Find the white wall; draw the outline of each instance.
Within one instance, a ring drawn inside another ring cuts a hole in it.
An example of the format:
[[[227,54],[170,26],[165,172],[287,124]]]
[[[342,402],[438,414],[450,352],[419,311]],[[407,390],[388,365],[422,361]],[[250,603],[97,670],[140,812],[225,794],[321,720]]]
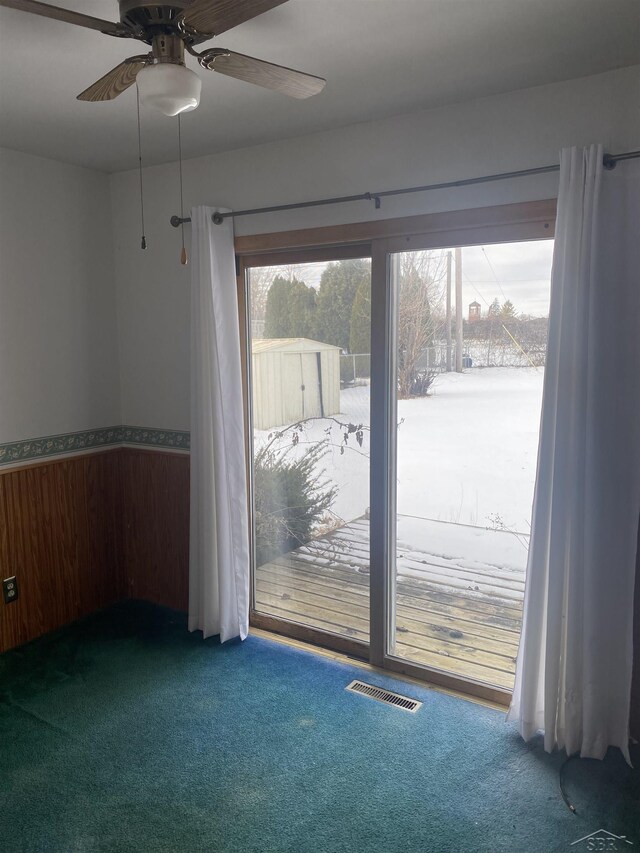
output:
[[[464,178],[558,162],[558,151],[562,146],[602,142],[611,152],[640,148],[640,70],[639,66],[601,75],[493,97],[189,161],[184,164],[185,208],[205,203],[237,209]],[[179,233],[168,224],[169,216],[180,211],[177,163],[146,169],[145,192],[148,250],[141,252],[137,173],[129,172],[111,176],[123,419],[128,424],[178,429],[189,429],[189,272],[179,265]],[[252,233],[552,197],[556,194],[557,175],[546,176],[384,200],[380,212],[364,203],[238,219],[235,233]],[[168,120],[166,133],[176,132]]]
[[[120,423],[115,307],[109,176],[13,151],[0,150],[0,443],[112,425]]]

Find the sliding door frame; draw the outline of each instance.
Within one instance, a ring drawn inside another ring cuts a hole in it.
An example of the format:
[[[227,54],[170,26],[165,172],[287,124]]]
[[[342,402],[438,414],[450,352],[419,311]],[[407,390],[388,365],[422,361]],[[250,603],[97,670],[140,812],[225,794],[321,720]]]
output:
[[[373,665],[499,704],[508,705],[511,695],[510,691],[431,667],[411,663],[389,654],[389,639],[393,628],[395,539],[395,477],[397,406],[396,395],[391,392],[396,374],[392,301],[395,297],[390,274],[391,255],[401,252],[554,238],[556,199],[546,200],[368,222],[247,236],[235,238],[244,372],[245,432],[247,444],[247,471],[250,499],[250,520],[252,516],[251,461],[253,457],[250,399],[250,361],[249,357],[247,271],[252,267],[371,256],[371,375],[370,558],[370,644],[364,643],[260,613],[255,610],[254,571],[252,577],[250,621],[251,625],[368,660]]]
[[[250,588],[250,622],[251,626],[343,653],[362,660],[369,660],[369,645],[364,642],[260,612],[256,608],[255,582],[256,578],[254,552],[255,531],[253,517],[253,480],[252,461],[254,457],[251,401],[250,314],[249,270],[264,266],[297,264],[371,257],[371,243],[354,243],[334,247],[321,246],[301,249],[281,249],[271,252],[246,255],[236,254],[237,279],[243,378],[243,401],[244,407],[246,472],[248,488],[248,503],[250,530],[251,581]]]

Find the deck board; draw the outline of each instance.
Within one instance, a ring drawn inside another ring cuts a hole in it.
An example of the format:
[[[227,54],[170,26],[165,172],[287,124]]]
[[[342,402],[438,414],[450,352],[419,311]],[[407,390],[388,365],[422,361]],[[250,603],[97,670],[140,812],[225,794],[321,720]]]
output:
[[[524,590],[524,572],[515,568],[488,565],[468,559],[438,556],[399,546],[398,551],[396,593],[396,656],[500,687],[512,688],[521,622]],[[256,569],[256,609],[260,612],[367,642],[369,629],[368,520],[360,519]]]

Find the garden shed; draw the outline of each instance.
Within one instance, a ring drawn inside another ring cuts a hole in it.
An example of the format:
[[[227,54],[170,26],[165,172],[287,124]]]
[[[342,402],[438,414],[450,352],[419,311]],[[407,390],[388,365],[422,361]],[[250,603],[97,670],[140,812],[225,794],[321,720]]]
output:
[[[313,417],[325,417],[340,412],[340,347],[305,338],[255,339],[252,344],[253,423],[256,430],[282,426]]]

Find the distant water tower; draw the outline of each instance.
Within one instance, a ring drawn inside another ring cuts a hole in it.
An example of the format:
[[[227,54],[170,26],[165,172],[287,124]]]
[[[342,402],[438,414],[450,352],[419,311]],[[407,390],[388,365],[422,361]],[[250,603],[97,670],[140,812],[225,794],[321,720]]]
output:
[[[469,323],[475,322],[481,318],[481,305],[476,301],[474,301],[469,304],[469,310],[468,317]]]

